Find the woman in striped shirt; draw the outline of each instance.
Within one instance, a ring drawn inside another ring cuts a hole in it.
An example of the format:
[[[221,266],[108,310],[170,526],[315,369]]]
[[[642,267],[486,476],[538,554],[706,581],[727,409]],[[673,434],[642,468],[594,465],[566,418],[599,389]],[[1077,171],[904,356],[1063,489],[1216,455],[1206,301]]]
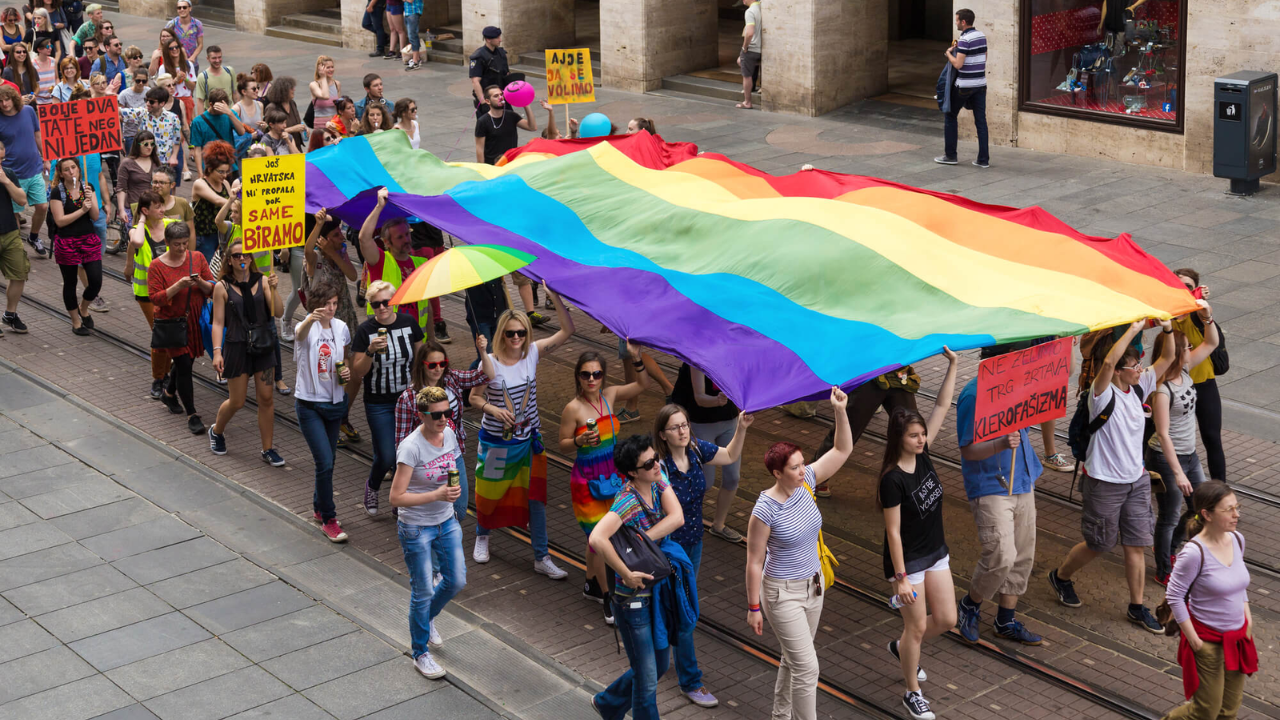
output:
[[[758,636],[763,633],[763,619],[766,614],[780,644],[782,657],[778,672],[772,716],[774,720],[816,720],[816,696],[819,668],[814,642],[823,603],[822,571],[817,546],[823,518],[812,496],[813,487],[833,476],[843,466],[854,446],[846,411],[847,395],[837,387],[832,387],[830,399],[836,420],[834,449],[806,466],[799,446],[788,442],[775,443],[766,454],[765,465],[775,478],[775,484],[759,495],[748,524],[746,582],[748,606],[747,623]]]

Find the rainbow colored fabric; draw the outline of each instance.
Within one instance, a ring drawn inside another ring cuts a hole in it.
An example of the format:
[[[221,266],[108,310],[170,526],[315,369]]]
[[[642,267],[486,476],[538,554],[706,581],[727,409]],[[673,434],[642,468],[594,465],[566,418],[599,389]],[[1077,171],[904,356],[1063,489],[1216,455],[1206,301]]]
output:
[[[1085,236],[1038,207],[1015,210],[873,178],[813,170],[776,177],[716,154],[689,156],[644,133],[606,141],[550,143],[559,155],[531,145],[508,154],[504,167],[446,162],[410,147],[404,133],[392,131],[345,141],[308,155],[308,211],[325,206],[350,223],[360,223],[375,204],[374,187],[387,186],[392,193],[383,217],[416,216],[465,241],[511,247],[539,258],[521,272],[541,280],[619,335],[680,357],[705,371],[739,406],[749,411],[825,396],[831,384],[850,389],[872,377],[939,353],[944,345],[960,350],[1037,337],[1073,335],[1149,317],[1166,318],[1193,310],[1195,301],[1171,272],[1125,235],[1113,239]]]
[[[481,428],[477,450],[477,462],[474,481],[478,523],[489,530],[507,527],[526,527],[529,523],[529,503],[530,499],[546,502],[547,457],[539,442],[535,449],[535,438],[505,440],[499,435],[494,435]]]
[[[574,465],[570,473],[570,488],[574,515],[581,529],[589,536],[592,530],[610,509],[614,498],[598,499],[590,492],[590,481],[595,480],[617,478],[618,474],[614,459],[614,449],[620,424],[612,413],[597,419],[598,445],[578,447]],[[574,432],[575,437],[587,432],[587,426],[581,425]]]

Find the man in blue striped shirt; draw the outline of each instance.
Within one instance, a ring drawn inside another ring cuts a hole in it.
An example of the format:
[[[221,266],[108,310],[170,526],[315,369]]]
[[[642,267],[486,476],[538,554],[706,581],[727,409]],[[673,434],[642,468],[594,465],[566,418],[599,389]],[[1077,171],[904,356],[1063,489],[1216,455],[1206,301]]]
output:
[[[945,155],[935,158],[935,162],[948,165],[957,165],[958,114],[963,107],[972,111],[976,128],[979,147],[978,156],[973,163],[976,167],[989,168],[988,131],[986,121],[986,72],[987,40],[982,32],[974,28],[975,14],[969,8],[956,11],[956,26],[961,36],[945,53],[948,61],[957,71],[950,110],[944,116]]]

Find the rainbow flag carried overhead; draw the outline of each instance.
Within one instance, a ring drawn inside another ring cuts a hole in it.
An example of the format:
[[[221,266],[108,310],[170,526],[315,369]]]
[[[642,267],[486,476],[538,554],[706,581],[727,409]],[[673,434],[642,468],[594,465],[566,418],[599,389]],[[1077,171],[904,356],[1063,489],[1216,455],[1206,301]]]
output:
[[[387,186],[393,194],[383,216],[416,216],[465,241],[507,246],[539,258],[521,271],[547,284],[619,335],[673,354],[704,370],[740,407],[752,411],[794,401],[824,397],[830,384],[850,389],[872,377],[936,354],[946,345],[958,350],[1038,337],[1072,335],[1148,317],[1166,318],[1193,310],[1195,301],[1169,270],[1124,235],[1113,239],[1085,236],[1041,209],[994,206],[873,178],[812,170],[776,177],[714,154],[693,155],[644,133],[602,141],[530,146],[507,154],[505,166],[446,162],[410,147],[403,133],[395,131],[350,139],[308,155],[308,211],[325,206],[350,223],[360,223],[375,203],[373,188]]]

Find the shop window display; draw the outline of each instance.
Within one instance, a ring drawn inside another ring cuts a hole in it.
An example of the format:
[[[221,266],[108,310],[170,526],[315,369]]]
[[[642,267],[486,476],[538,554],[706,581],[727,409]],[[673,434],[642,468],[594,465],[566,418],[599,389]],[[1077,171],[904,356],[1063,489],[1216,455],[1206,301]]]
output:
[[[1185,0],[1023,0],[1021,106],[1023,110],[1069,115],[1080,115],[1103,121],[1112,120],[1173,130],[1180,128],[1180,96],[1184,53]]]

